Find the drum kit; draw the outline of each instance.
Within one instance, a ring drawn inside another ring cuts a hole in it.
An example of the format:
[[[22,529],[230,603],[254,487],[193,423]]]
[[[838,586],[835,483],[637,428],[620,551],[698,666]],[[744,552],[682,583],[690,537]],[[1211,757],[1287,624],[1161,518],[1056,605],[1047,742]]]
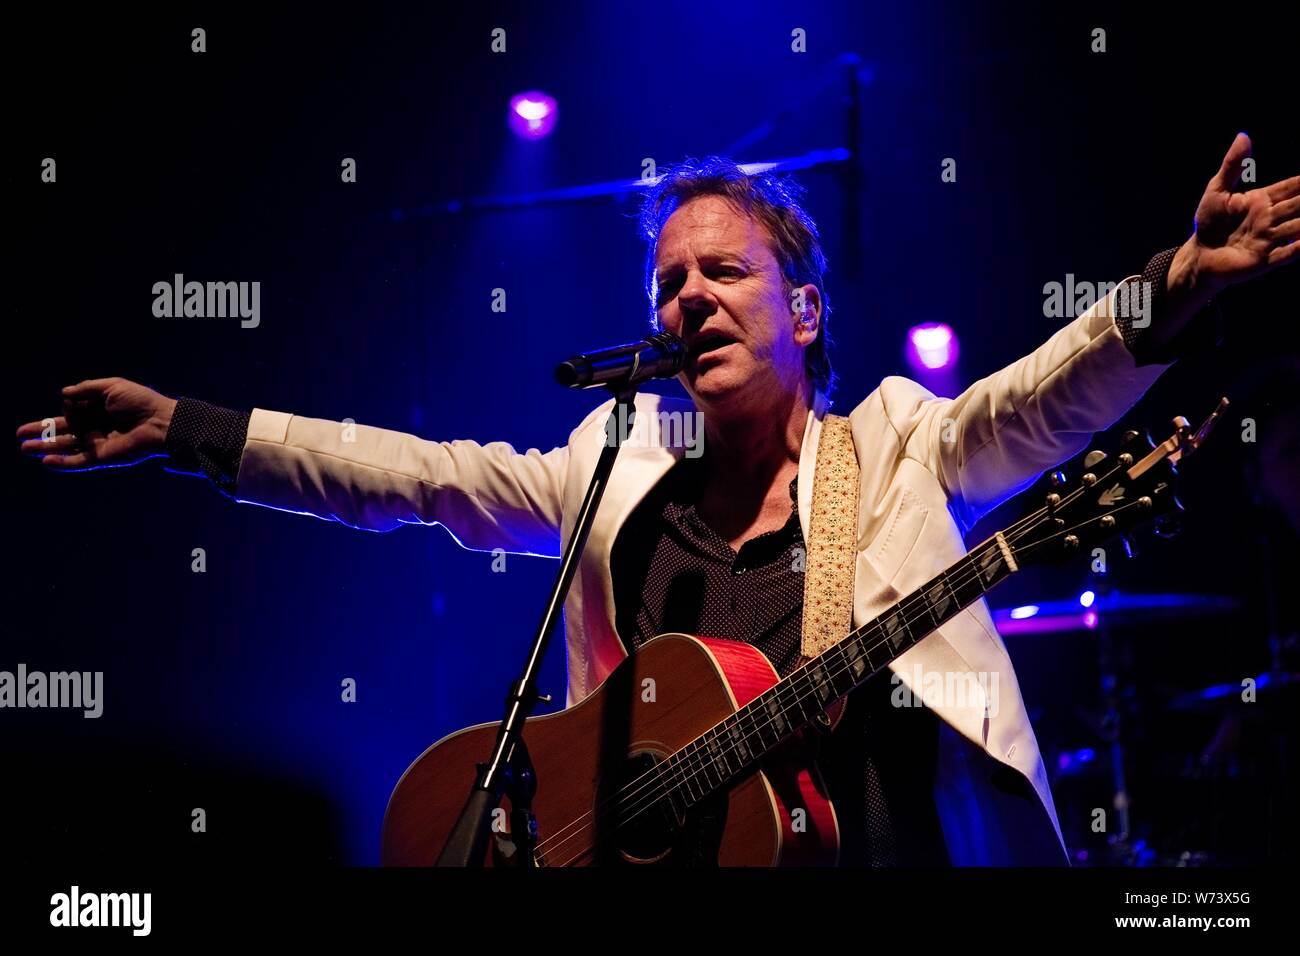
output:
[[[1215,646],[1241,652],[1251,637],[1241,601],[1231,597],[1183,593],[1083,592],[1078,598],[997,610],[993,618],[1013,649],[1036,634],[1058,637],[1073,632],[1086,636],[1087,669],[1096,663],[1095,683],[1077,707],[1063,717],[1044,708],[1034,718],[1049,730],[1039,734],[1064,838],[1075,866],[1215,866],[1280,862],[1296,849],[1296,755],[1290,751],[1300,712],[1300,670],[1296,636],[1270,638],[1267,657],[1237,680],[1221,680],[1250,654],[1237,653],[1230,664],[1214,654]],[[1202,683],[1207,674],[1221,679]]]

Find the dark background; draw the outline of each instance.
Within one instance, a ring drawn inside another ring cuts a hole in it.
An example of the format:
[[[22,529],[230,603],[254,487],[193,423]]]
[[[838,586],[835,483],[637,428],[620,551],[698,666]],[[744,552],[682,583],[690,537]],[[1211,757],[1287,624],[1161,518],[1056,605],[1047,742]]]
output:
[[[661,4],[474,6],[474,11],[231,12],[216,6],[161,13],[8,13],[6,187],[11,207],[4,387],[8,427],[56,413],[61,385],[115,374],[236,408],[263,407],[453,438],[552,448],[603,396],[560,391],[549,370],[564,354],[637,336],[647,321],[633,200],[478,213],[438,211],[448,200],[638,177],[642,162],[721,152],[750,162],[845,145],[843,53],[861,57],[860,190],[847,192],[842,170],[802,174],[829,253],[839,412],[846,413],[901,364],[904,330],[920,321],[948,321],[961,336],[963,385],[1034,348],[1062,323],[1043,317],[1043,284],[1066,278],[1117,281],[1188,236],[1197,199],[1238,129],[1253,136],[1261,186],[1299,172],[1293,38],[1264,6],[1138,13],[1091,4],[976,9],[963,4]],[[407,528],[382,536],[230,502],[199,480],[165,474],[157,467],[52,475],[14,452],[5,465],[7,604],[0,669],[104,671],[104,717],[54,710],[0,712],[0,860],[196,864],[377,862],[381,814],[398,775],[428,744],[457,728],[496,717],[557,564],[512,555],[505,575],[437,529]],[[1233,595],[1238,612],[1128,622],[1111,633],[1123,662],[1135,828],[1160,860],[1188,849],[1224,863],[1275,858],[1287,844],[1276,823],[1279,738],[1254,720],[1234,772],[1194,777],[1186,770],[1220,724],[1221,713],[1171,711],[1174,695],[1268,667],[1265,570],[1294,581],[1259,544],[1260,517],[1239,474],[1249,455],[1235,413],[1186,478],[1187,531],[1175,545],[1153,545],[1098,584],[1085,565],[1027,572],[1005,585],[994,606],[1072,598],[1085,587]],[[1109,768],[1097,727],[1097,633],[1008,639],[1049,769],[1062,751],[1096,748],[1096,766],[1054,785],[1063,826],[1080,862],[1105,858],[1105,837],[1086,832],[1090,808],[1108,803]],[[1170,370],[1126,420],[1161,431],[1178,412],[1197,419],[1259,377],[1257,362],[1296,350],[1296,268],[1225,294],[1226,341]],[[153,318],[151,285],[179,272],[192,279],[261,281],[262,324]],[[517,142],[503,122],[510,95],[539,87],[559,98],[560,127],[543,142]],[[562,639],[547,659],[542,689],[564,700]],[[58,184],[39,182],[43,157],[57,158]],[[340,183],[341,158],[356,158],[359,182]],[[489,32],[507,28],[508,53],[492,55]],[[192,808],[207,809],[208,834],[190,832]],[[192,27],[207,29],[207,53],[190,53]],[[1108,53],[1089,52],[1095,26],[1108,30]],[[940,182],[942,158],[957,158],[958,182]],[[808,53],[790,52],[792,28],[807,30]],[[345,677],[358,681],[358,702],[339,701]],[[194,547],[207,550],[207,573],[190,572]],[[508,312],[489,309],[496,287],[507,289]],[[845,238],[860,223],[860,252]]]

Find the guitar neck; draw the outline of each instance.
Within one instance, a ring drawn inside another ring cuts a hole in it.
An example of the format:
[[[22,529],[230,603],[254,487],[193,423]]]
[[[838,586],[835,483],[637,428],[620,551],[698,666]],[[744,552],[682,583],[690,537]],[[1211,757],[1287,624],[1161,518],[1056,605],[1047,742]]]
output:
[[[753,766],[783,741],[824,713],[838,699],[845,696],[1018,569],[1012,550],[1001,532],[972,550],[969,554],[819,656],[812,659],[663,762],[657,769],[676,808],[685,810]]]

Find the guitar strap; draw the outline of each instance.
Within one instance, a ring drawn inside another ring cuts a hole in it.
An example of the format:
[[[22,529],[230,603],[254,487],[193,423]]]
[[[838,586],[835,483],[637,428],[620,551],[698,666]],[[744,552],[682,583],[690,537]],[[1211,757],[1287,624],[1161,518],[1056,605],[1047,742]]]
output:
[[[806,546],[805,584],[801,639],[801,652],[804,659],[816,657],[848,635],[852,629],[853,598],[860,477],[860,472],[848,418],[827,413],[823,418],[815,465],[809,534]]]

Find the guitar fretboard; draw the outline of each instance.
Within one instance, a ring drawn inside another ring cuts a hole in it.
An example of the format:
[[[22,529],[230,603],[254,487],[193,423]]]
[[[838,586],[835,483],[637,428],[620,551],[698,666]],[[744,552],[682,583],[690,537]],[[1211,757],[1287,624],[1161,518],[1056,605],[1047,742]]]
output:
[[[656,767],[663,794],[680,814],[752,767],[782,742],[823,714],[838,699],[849,693],[1016,570],[1013,552],[1000,535],[993,536],[936,577],[814,659],[806,663]]]

